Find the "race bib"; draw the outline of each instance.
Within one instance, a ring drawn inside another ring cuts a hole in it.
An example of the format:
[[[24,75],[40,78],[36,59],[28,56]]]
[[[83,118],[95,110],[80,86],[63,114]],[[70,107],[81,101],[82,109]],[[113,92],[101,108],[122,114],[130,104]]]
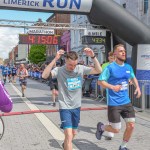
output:
[[[67,80],[68,90],[75,90],[81,88],[81,77],[76,77],[78,78],[68,78]]]
[[[127,90],[128,88],[128,83],[126,82],[122,82],[122,86],[121,90]]]

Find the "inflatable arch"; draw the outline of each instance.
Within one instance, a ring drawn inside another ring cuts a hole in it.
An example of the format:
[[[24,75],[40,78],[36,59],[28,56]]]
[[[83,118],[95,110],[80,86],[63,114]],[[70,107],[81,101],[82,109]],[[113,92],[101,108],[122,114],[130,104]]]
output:
[[[103,25],[109,29],[115,34],[128,43],[133,46],[137,44],[149,44],[150,42],[150,28],[144,24],[135,17],[130,14],[123,8],[115,2],[112,0],[1,0],[0,3],[0,8],[3,9],[12,9],[19,10],[34,11],[49,12],[70,13],[75,13],[84,14],[88,15],[89,19],[90,20],[92,24]]]

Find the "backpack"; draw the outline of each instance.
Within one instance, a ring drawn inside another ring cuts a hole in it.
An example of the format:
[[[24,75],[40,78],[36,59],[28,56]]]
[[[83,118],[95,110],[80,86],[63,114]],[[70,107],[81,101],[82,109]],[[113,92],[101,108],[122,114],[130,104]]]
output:
[[[3,85],[1,81],[0,82],[0,111],[5,112],[10,112],[12,110],[13,106],[13,104],[10,96]]]

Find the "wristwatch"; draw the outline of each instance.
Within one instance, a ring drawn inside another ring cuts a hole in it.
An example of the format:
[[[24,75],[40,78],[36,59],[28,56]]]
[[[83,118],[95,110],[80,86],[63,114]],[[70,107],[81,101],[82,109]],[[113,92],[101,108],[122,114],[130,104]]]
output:
[[[91,57],[93,59],[97,56],[93,55],[95,56]]]

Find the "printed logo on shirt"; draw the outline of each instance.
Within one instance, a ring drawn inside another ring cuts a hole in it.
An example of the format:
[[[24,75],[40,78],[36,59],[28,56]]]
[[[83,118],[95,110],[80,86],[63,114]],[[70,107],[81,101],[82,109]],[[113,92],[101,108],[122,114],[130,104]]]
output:
[[[75,90],[81,88],[81,77],[77,77],[75,78],[68,78],[67,80],[68,90]]]
[[[126,73],[130,73],[130,71],[126,71]]]

